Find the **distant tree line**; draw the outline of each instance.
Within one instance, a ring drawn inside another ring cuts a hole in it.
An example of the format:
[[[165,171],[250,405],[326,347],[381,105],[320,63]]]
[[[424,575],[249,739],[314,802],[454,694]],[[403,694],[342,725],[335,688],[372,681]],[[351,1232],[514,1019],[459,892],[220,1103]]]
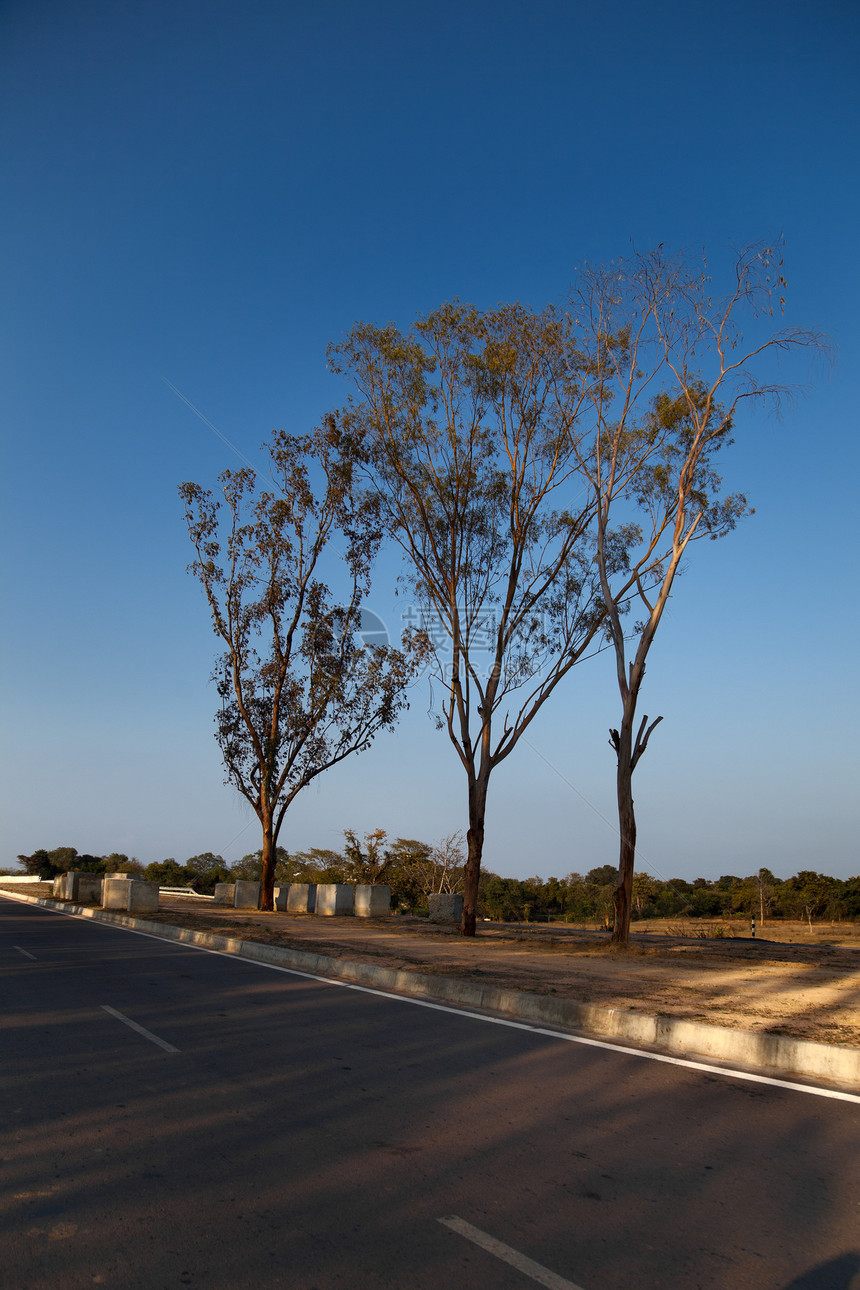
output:
[[[860,918],[860,875],[844,880],[805,870],[783,881],[764,867],[752,876],[723,875],[714,881],[703,878],[659,880],[641,871],[634,875],[632,891],[632,920],[655,918],[727,918],[790,919],[835,921]],[[481,886],[481,903],[485,917],[503,921],[542,921],[555,918],[573,922],[602,922],[608,928],[612,927],[617,871],[614,865],[603,865],[583,875],[574,872],[563,878],[531,878],[522,881],[485,873]]]
[[[144,866],[136,859],[120,853],[112,853],[108,856],[96,856],[78,853],[74,847],[59,847],[52,850],[38,849],[30,856],[20,854],[17,858],[23,867],[25,873],[47,880],[71,870],[83,872],[100,873],[131,873],[140,876],[144,871]]]
[[[642,871],[634,875],[632,920],[659,918],[742,918],[840,921],[860,918],[860,875],[842,880],[807,869],[783,881],[764,867],[752,876],[723,875],[714,881],[703,878],[659,880]],[[389,843],[386,831],[377,828],[360,838],[353,830],[345,830],[343,851],[319,848],[291,853],[279,845],[276,855],[276,882],[385,883],[392,888],[392,907],[402,912],[423,912],[433,892],[463,892],[465,859],[462,834],[454,833],[433,844],[400,837]],[[502,922],[536,922],[554,919],[572,922],[597,922],[612,927],[617,871],[614,865],[603,865],[584,874],[572,873],[563,878],[504,878],[490,871],[482,872],[478,906],[480,917]],[[250,853],[230,866],[221,856],[205,851],[181,864],[172,858],[145,866],[120,852],[101,857],[78,853],[72,846],[17,857],[26,872],[48,880],[71,869],[99,873],[129,872],[165,886],[189,886],[201,894],[213,894],[216,883],[261,879],[263,850]]]
[[[82,872],[111,874],[125,873],[141,877],[164,886],[191,886],[201,894],[212,894],[216,883],[234,880],[231,868],[221,856],[208,852],[189,858],[184,865],[171,858],[145,866],[137,859],[118,852],[102,857],[79,852],[73,847],[60,847],[52,850],[38,849],[31,856],[21,855],[17,857],[25,872],[46,880],[71,870]]]
[[[385,830],[377,829],[360,838],[352,829],[344,831],[344,850],[318,849],[291,853],[278,845],[275,854],[275,882],[288,882],[388,884],[392,889],[393,908],[406,912],[425,910],[430,893],[462,891],[464,858],[461,834],[452,834],[433,845],[416,840],[398,838],[389,844]],[[70,870],[97,873],[130,873],[164,886],[189,886],[199,894],[212,895],[216,884],[244,879],[260,882],[263,868],[263,849],[250,853],[230,866],[222,856],[207,852],[191,857],[182,865],[172,858],[146,865],[119,852],[104,857],[78,853],[74,847],[61,847],[50,851],[42,849],[17,857],[26,873],[48,880]]]

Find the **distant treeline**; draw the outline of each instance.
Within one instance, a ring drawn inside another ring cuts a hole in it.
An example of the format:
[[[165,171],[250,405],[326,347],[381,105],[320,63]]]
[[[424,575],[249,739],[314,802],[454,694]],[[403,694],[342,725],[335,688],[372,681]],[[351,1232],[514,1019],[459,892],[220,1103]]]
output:
[[[658,880],[645,873],[635,874],[633,888],[633,918],[730,918],[791,919],[835,921],[860,918],[860,875],[842,881],[807,869],[783,881],[764,868],[750,876],[723,875],[714,881],[703,878]],[[384,830],[376,830],[360,840],[353,831],[346,831],[343,852],[321,849],[290,853],[279,847],[276,877],[279,882],[389,883],[394,909],[421,913],[431,892],[457,892],[463,888],[463,848],[460,834],[451,835],[435,845],[399,838],[389,844]],[[616,869],[606,864],[583,875],[574,872],[563,878],[506,879],[488,871],[481,875],[478,916],[496,921],[528,922],[561,919],[574,923],[611,922]],[[47,879],[68,870],[135,873],[164,886],[190,886],[200,894],[212,894],[216,883],[260,878],[261,852],[251,853],[232,865],[210,852],[191,857],[182,865],[172,858],[147,865],[118,852],[102,857],[79,854],[73,847],[63,847],[18,857],[26,872]]]
[[[655,918],[736,918],[825,920],[860,919],[860,876],[843,880],[806,870],[784,880],[775,877],[767,868],[751,876],[724,875],[714,881],[699,877],[691,882],[681,879],[658,880],[645,873],[634,874],[632,920]],[[573,873],[564,878],[514,880],[487,874],[481,884],[485,916],[502,921],[541,921],[558,917],[573,922],[599,921],[610,927],[613,908],[612,894],[618,877],[614,866],[604,865],[584,875]]]

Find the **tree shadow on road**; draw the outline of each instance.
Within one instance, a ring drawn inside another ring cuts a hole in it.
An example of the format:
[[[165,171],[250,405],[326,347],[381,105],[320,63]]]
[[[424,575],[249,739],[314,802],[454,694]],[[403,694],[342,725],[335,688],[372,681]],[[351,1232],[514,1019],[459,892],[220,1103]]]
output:
[[[855,1278],[860,1270],[860,1252],[851,1251],[813,1267],[784,1286],[781,1290],[850,1290]]]
[[[439,1222],[452,1214],[555,1272],[593,1290],[702,1284],[760,1290],[847,1290],[856,1284],[860,1255],[844,1247],[854,1223],[860,1175],[855,1106],[711,1072],[707,1074],[402,1000],[391,999],[107,929],[41,915],[22,943],[21,919],[9,924],[9,942],[28,945],[35,957],[0,958],[7,1105],[0,1177],[0,1235],[7,1281],[34,1290],[86,1290],[98,1281],[132,1290],[187,1283],[213,1290],[341,1290],[345,1286],[427,1290],[464,1285],[518,1290],[523,1276]],[[176,1048],[167,1052],[117,1019],[116,1010]]]

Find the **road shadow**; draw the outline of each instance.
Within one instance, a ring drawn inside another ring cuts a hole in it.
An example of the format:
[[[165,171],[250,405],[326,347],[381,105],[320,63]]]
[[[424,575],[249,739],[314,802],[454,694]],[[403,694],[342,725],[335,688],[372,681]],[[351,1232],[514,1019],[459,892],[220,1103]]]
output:
[[[860,1269],[860,1252],[851,1251],[813,1267],[782,1287],[781,1290],[850,1290]]]
[[[707,1074],[427,1006],[327,984],[95,925],[29,911],[27,921],[9,918],[7,954],[0,956],[6,1142],[0,1163],[0,1234],[8,1283],[34,1290],[84,1290],[96,1283],[138,1290],[185,1283],[202,1290],[365,1290],[375,1286],[435,1290],[442,1286],[520,1290],[521,1276],[439,1224],[452,1214],[588,1290],[622,1290],[705,1284],[725,1290],[856,1290],[858,1254],[845,1251],[846,1234],[855,1228],[860,1176],[856,1107],[712,1073]],[[104,1010],[107,1005],[177,1048],[167,1053]]]

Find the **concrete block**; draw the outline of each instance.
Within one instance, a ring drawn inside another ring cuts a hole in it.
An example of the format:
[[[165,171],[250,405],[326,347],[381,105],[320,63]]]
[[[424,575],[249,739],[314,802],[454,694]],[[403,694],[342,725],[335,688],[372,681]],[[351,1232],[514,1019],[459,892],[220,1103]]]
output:
[[[354,912],[357,917],[389,917],[391,910],[391,889],[389,885],[383,884],[374,885],[368,884],[358,884],[355,888],[355,895]]]
[[[157,911],[159,906],[159,884],[137,879],[133,879],[127,883],[129,888],[127,909],[129,913],[149,913]]]
[[[98,905],[102,902],[103,878],[100,874],[80,873],[77,898],[80,903],[90,903]]]
[[[287,883],[285,884],[276,884],[274,888],[274,909],[278,911],[285,912],[287,908],[288,897],[291,884]]]
[[[463,907],[463,898],[462,894],[440,893],[434,893],[429,895],[429,915],[430,921],[445,923],[459,923],[462,917]]]
[[[312,883],[290,883],[287,899],[287,913],[315,913],[317,885]]]
[[[214,904],[233,906],[234,899],[235,883],[216,883],[214,890]]]
[[[129,892],[130,884],[128,879],[111,875],[105,877],[103,882],[102,905],[106,909],[128,910]]]
[[[150,913],[158,910],[159,900],[159,885],[138,879],[132,879],[117,875],[110,875],[104,879],[102,902],[104,908],[119,910],[131,913]]]
[[[61,894],[63,899],[71,901],[77,899],[78,884],[78,880],[81,875],[76,871],[68,871],[61,876],[62,887]]]
[[[102,875],[79,871],[70,871],[64,875],[65,880],[64,899],[78,903],[101,904],[103,879]]]
[[[346,884],[328,883],[317,885],[315,911],[317,915],[326,916],[341,916],[354,914],[354,887]]]
[[[261,883],[247,880],[238,880],[234,885],[234,892],[233,907],[240,909],[259,909],[261,902]]]
[[[52,897],[61,898],[64,896],[66,874],[55,876],[52,883]]]

